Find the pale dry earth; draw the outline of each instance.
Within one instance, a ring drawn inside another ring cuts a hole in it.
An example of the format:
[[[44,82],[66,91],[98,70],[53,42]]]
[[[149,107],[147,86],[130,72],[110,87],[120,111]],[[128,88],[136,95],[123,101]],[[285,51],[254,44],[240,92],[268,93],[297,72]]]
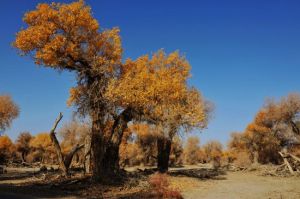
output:
[[[223,176],[225,178],[216,179],[202,180],[198,180],[182,177],[181,179],[177,177],[176,181],[181,181],[183,182],[178,184],[186,184],[181,189],[183,195],[185,199],[195,199],[199,198],[204,199],[300,199],[300,177],[282,177],[260,176],[256,173],[252,172],[229,172]]]
[[[210,178],[189,177],[182,175],[172,175],[172,172],[181,171],[188,171],[189,169],[206,168],[202,165],[201,167],[193,166],[182,168],[176,168],[171,170],[170,185],[173,189],[179,190],[186,199],[199,199],[197,198],[206,199],[300,199],[300,177],[282,177],[262,176],[257,172],[242,171],[234,172],[227,172],[221,175]],[[22,192],[15,192],[14,187],[26,182],[38,182],[40,178],[21,176],[32,172],[36,172],[36,169],[22,169],[21,173],[19,169],[11,168],[10,167],[8,175],[15,175],[16,179],[0,179],[0,198],[14,199],[29,198],[27,199],[40,198],[58,198],[71,199],[80,198],[71,194],[56,196],[56,197],[51,193],[49,197],[45,196],[41,197],[41,194],[35,194],[35,190],[28,191],[27,189],[24,196]],[[1,190],[1,188],[11,184],[12,189]],[[128,169],[133,171],[137,168],[132,168]]]

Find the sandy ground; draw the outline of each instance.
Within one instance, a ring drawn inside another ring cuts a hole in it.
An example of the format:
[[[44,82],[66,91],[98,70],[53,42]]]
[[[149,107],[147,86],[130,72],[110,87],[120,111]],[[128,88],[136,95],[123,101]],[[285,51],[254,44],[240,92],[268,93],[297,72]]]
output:
[[[180,191],[185,199],[195,199],[199,198],[204,199],[300,199],[300,177],[281,177],[261,176],[255,172],[229,172],[220,174],[220,175],[207,178],[207,171],[203,176],[203,171],[206,171],[205,166],[199,167],[193,167],[172,169],[170,173],[170,186],[175,189]],[[86,197],[79,197],[74,194],[74,187],[72,187],[68,190],[62,190],[54,189],[47,185],[36,185],[32,186],[27,184],[33,184],[39,182],[43,176],[31,176],[37,170],[33,169],[23,169],[21,173],[17,169],[11,168],[8,174],[0,175],[0,199],[19,199],[26,198],[30,199],[37,198],[62,198],[67,199],[84,198]],[[112,189],[111,192],[115,192],[120,189]],[[93,189],[99,190],[99,186]]]
[[[280,177],[260,176],[255,173],[251,172],[229,172],[221,178],[205,180],[193,180],[190,186],[186,186],[182,188],[182,194],[185,199],[193,199],[197,198],[206,199],[300,199],[300,177],[294,177],[284,178]],[[183,177],[183,179],[177,178],[177,180],[189,181]]]

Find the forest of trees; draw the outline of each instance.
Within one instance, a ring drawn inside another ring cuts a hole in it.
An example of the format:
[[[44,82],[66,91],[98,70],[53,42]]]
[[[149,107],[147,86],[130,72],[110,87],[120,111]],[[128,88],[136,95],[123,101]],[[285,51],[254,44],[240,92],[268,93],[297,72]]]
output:
[[[76,86],[70,89],[70,95],[67,105],[76,107],[76,117],[83,118],[88,122],[71,121],[65,124],[56,132],[56,126],[63,117],[59,117],[51,131],[38,133],[21,132],[14,143],[7,135],[0,136],[0,163],[19,161],[25,163],[59,164],[62,171],[67,175],[69,167],[74,166],[84,167],[87,172],[91,172],[94,180],[103,181],[112,177],[118,177],[124,167],[140,165],[149,166],[157,166],[158,171],[163,173],[168,171],[169,166],[187,164],[212,163],[216,168],[229,163],[235,163],[239,165],[248,165],[252,163],[269,163],[278,164],[282,162],[278,152],[282,150],[294,151],[299,154],[300,118],[300,94],[291,94],[283,98],[278,102],[270,100],[259,110],[254,119],[241,133],[233,133],[226,149],[216,140],[201,145],[198,137],[190,137],[186,140],[182,139],[189,132],[206,128],[213,112],[213,104],[205,99],[199,90],[187,83],[191,75],[191,65],[178,51],[169,53],[159,50],[151,55],[143,55],[135,60],[122,58],[123,52],[119,28],[103,29],[92,15],[90,7],[81,0],[68,4],[38,4],[35,10],[25,13],[23,20],[28,25],[17,33],[13,45],[22,56],[30,56],[37,65],[51,68],[57,71],[71,71],[76,76],[77,82]],[[19,114],[19,108],[8,95],[0,96],[0,130],[5,131]]]
[[[244,132],[240,133],[232,133],[226,149],[216,140],[212,140],[200,146],[199,136],[188,136],[186,140],[181,138],[187,137],[175,133],[170,141],[167,166],[193,165],[207,163],[211,163],[215,169],[227,165],[231,163],[240,167],[246,167],[252,164],[281,164],[283,161],[278,152],[283,151],[291,152],[299,157],[300,153],[299,133],[300,123],[299,117],[300,107],[300,95],[294,93],[282,98],[281,101],[267,100],[265,104],[258,112],[251,123],[246,127]],[[117,158],[118,158],[117,167],[121,169],[134,166],[157,166],[159,170],[159,150],[163,150],[160,145],[160,139],[162,139],[161,127],[155,125],[144,121],[134,122],[130,122],[122,132],[121,140],[119,144]],[[17,163],[25,165],[36,164],[59,164],[58,156],[49,132],[43,132],[33,135],[29,132],[21,132],[14,143],[7,135],[0,136],[0,164]],[[91,142],[92,126],[90,121],[84,122],[77,120],[65,123],[58,131],[59,143],[66,168],[72,167],[83,168],[88,172],[90,167],[90,155],[84,146]],[[19,109],[9,96],[1,96],[1,121],[4,121],[6,128],[10,126],[14,118],[18,117]],[[111,129],[112,122],[107,128]],[[67,161],[69,153],[71,159]]]

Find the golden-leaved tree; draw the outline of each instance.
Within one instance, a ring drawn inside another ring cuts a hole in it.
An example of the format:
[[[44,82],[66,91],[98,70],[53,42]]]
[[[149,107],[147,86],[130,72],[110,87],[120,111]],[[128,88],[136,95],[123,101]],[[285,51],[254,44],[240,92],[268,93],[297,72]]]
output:
[[[22,161],[25,162],[26,162],[26,156],[29,154],[30,150],[30,143],[33,138],[33,136],[28,132],[21,132],[18,137],[15,144],[16,147],[16,151],[20,153]]]
[[[0,95],[0,132],[6,130],[4,129],[9,128],[14,118],[15,119],[19,114],[19,109],[17,105],[13,102],[10,96],[6,95]]]
[[[78,113],[85,115],[88,114],[92,121],[92,137],[91,142],[93,174],[94,180],[99,180],[106,175],[105,168],[110,168],[103,160],[105,148],[103,131],[108,120],[112,120],[112,113],[115,111],[113,105],[106,100],[103,96],[110,78],[118,73],[121,62],[122,49],[119,34],[119,29],[115,28],[108,30],[100,31],[100,26],[96,19],[92,16],[90,7],[85,5],[84,1],[80,0],[69,4],[51,3],[53,4],[38,4],[35,10],[25,13],[23,20],[27,25],[27,27],[18,32],[13,45],[20,51],[21,55],[28,55],[32,56],[36,64],[52,68],[59,71],[65,70],[72,71],[77,75],[77,86],[70,90],[70,98],[69,103],[77,106]]]
[[[41,163],[52,163],[56,162],[57,164],[56,158],[55,149],[52,143],[49,133],[38,133],[37,135],[32,138],[29,145],[30,147],[33,151],[31,155],[34,157],[30,157],[34,160],[33,161],[39,160]]]
[[[1,164],[5,163],[12,157],[13,153],[15,150],[14,146],[10,138],[6,135],[2,136],[0,136],[0,162]]]
[[[200,148],[200,142],[199,138],[195,136],[196,137],[189,137],[187,141],[186,145],[184,149],[184,153],[185,163],[190,164],[190,165],[197,164],[199,161],[199,154],[201,149]]]
[[[246,149],[249,154],[252,161],[262,163],[280,163],[282,160],[278,153],[281,150],[285,148],[291,150],[295,146],[300,144],[300,132],[299,128],[300,114],[300,95],[296,93],[292,93],[277,102],[273,100],[267,100],[264,106],[259,110],[254,119],[240,136],[239,141],[233,137],[231,141],[231,148],[239,149],[243,151]]]
[[[194,88],[187,85],[187,79],[191,76],[190,71],[190,66],[187,60],[177,52],[173,52],[168,55],[161,49],[150,57],[147,55],[141,57],[134,61],[129,59],[122,67],[120,75],[116,78],[111,80],[106,93],[107,98],[123,109],[134,113],[141,117],[134,119],[146,121],[154,125],[159,132],[159,136],[157,140],[157,147],[158,151],[157,160],[158,168],[160,172],[164,172],[168,170],[172,139],[181,129],[188,131],[194,128],[202,129],[206,127],[211,109],[203,98],[199,91]]]
[[[73,71],[77,78],[77,86],[71,89],[68,104],[76,106],[79,114],[90,116],[92,123],[91,150],[93,176],[95,180],[104,180],[113,175],[117,174],[119,170],[119,147],[125,130],[129,121],[136,120],[150,121],[160,128],[162,139],[158,140],[159,156],[159,165],[166,170],[169,156],[171,139],[182,126],[189,130],[194,127],[203,128],[207,125],[207,114],[208,110],[202,97],[196,89],[188,87],[186,81],[190,74],[190,66],[187,61],[176,52],[167,56],[161,51],[155,54],[151,59],[146,55],[135,61],[128,60],[125,64],[121,63],[122,50],[119,29],[115,28],[108,30],[100,31],[100,27],[96,19],[92,16],[90,7],[86,6],[83,0],[68,4],[39,4],[35,10],[27,12],[23,19],[28,26],[17,33],[14,45],[22,55],[31,55],[37,64],[52,68],[59,71],[64,70]]]

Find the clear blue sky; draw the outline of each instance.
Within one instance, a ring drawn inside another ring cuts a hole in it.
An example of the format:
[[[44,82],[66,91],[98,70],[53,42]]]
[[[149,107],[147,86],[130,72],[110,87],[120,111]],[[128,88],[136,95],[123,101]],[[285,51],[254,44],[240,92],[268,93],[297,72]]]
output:
[[[182,1],[166,0],[162,1],[120,0],[86,0],[103,28],[120,27],[124,50],[124,58],[135,58],[146,53],[151,53],[163,47],[167,52],[178,50],[185,54],[192,66],[192,78],[190,83],[200,89],[204,96],[215,103],[216,110],[207,130],[203,131],[200,136],[202,143],[210,139],[217,139],[226,144],[231,131],[242,131],[252,119],[267,97],[273,97],[278,98],[291,92],[300,91],[300,1],[284,0],[246,0],[242,1],[222,0],[190,0]],[[42,131],[48,131],[57,115],[61,110],[66,116],[63,121],[70,119],[72,110],[65,105],[68,97],[68,90],[75,82],[72,73],[58,73],[50,69],[38,68],[30,58],[19,57],[16,52],[10,45],[14,38],[15,33],[24,25],[21,20],[24,13],[34,8],[37,3],[52,1],[25,0],[7,0],[2,3],[0,10],[1,37],[0,54],[1,58],[0,67],[0,93],[9,93],[21,108],[20,117],[15,120],[11,128],[5,132],[15,139],[19,132],[27,130],[35,134]]]

